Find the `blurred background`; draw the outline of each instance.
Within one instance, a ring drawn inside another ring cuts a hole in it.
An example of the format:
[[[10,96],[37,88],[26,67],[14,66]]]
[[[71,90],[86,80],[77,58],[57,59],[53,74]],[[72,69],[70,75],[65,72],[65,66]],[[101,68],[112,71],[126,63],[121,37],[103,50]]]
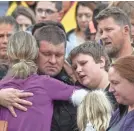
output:
[[[0,16],[1,16],[5,15],[6,11],[7,11],[9,2],[7,1],[0,1]]]

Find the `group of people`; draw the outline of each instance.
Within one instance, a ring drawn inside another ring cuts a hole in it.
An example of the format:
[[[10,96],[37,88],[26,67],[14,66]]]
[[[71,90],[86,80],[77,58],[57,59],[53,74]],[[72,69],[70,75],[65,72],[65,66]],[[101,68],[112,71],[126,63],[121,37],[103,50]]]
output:
[[[32,27],[31,34],[24,31],[20,31],[18,24],[11,16],[6,16],[0,17],[0,55],[2,68],[1,71],[3,78],[0,83],[0,101],[1,109],[0,120],[4,120],[8,121],[9,131],[47,130],[50,131],[108,131],[133,131],[134,127],[133,120],[133,107],[134,99],[133,95],[134,87],[134,63],[133,48],[131,42],[131,24],[129,18],[124,11],[116,7],[108,7],[100,12],[96,17],[97,27],[97,37],[102,41],[87,41],[73,48],[69,54],[69,57],[65,61],[65,54],[68,43],[66,33],[64,27],[59,22],[51,21],[39,22]]]

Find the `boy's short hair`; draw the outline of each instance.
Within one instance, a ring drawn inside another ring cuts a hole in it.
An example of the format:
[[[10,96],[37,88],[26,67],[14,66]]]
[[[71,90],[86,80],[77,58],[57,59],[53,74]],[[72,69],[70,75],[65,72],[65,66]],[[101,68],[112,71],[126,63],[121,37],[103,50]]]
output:
[[[106,52],[105,51],[104,47],[96,42],[97,41],[88,41],[84,43],[79,46],[75,47],[70,53],[69,56],[69,60],[71,63],[72,65],[72,59],[77,56],[77,55],[81,53],[82,54],[86,54],[92,56],[95,62],[98,63],[100,62],[102,56],[103,57],[105,58],[105,70],[108,71],[110,64],[110,60]]]

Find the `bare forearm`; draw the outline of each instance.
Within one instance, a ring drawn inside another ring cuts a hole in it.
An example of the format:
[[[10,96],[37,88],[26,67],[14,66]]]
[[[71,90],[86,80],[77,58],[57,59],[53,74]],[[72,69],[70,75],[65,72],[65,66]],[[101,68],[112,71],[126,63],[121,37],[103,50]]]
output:
[[[15,108],[19,109],[23,111],[27,111],[27,107],[26,109],[25,105],[29,106],[33,104],[32,103],[23,99],[20,99],[26,97],[33,96],[33,94],[28,92],[23,92],[23,91],[11,88],[6,88],[8,89],[1,89],[0,92],[0,105],[5,107],[9,109],[12,114],[12,115],[16,117],[17,115],[14,110],[14,108]]]

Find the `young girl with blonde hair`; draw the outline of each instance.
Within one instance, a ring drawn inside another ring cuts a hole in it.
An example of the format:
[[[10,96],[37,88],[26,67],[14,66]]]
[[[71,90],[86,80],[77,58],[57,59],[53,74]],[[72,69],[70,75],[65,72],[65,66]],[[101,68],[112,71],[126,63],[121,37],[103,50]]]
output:
[[[81,131],[106,131],[106,130],[109,125],[110,117],[111,119],[112,108],[111,104],[109,100],[104,92],[100,90],[95,90],[93,91],[92,91],[87,94],[82,102],[78,108],[77,121],[78,127],[80,130]]]

